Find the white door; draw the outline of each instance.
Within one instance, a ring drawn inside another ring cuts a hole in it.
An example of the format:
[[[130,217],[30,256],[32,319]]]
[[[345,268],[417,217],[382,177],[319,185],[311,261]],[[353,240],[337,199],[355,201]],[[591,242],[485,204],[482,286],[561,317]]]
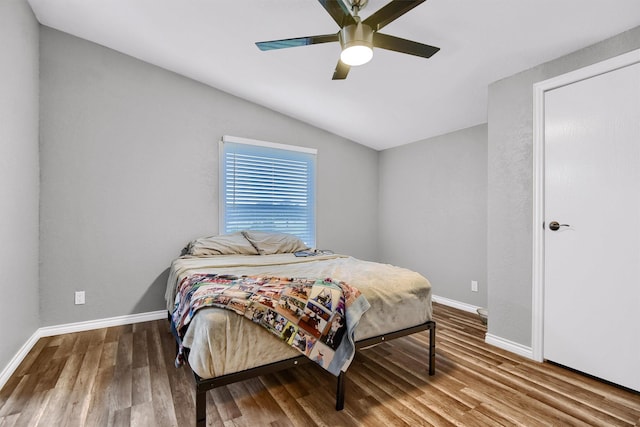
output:
[[[545,92],[544,103],[545,172],[544,291],[544,313],[543,348],[544,358],[629,388],[640,390],[640,64],[635,64]],[[554,220],[561,225],[554,231],[550,225]]]

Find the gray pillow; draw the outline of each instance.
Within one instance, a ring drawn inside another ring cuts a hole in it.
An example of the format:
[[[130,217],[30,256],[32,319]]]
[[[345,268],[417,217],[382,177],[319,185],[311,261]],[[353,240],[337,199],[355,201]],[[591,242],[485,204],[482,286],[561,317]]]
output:
[[[246,230],[242,232],[244,236],[255,248],[261,255],[266,255],[282,253],[291,253],[310,249],[303,241],[296,236],[290,234],[250,230]]]
[[[254,245],[245,238],[241,232],[231,233],[233,234],[204,237],[194,240],[187,246],[186,254],[196,256],[229,255],[239,254],[240,255],[257,255],[259,254]]]

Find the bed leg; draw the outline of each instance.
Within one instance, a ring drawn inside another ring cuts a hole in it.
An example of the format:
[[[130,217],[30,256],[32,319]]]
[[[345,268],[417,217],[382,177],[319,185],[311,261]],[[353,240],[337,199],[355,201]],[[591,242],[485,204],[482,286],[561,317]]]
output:
[[[196,390],[196,427],[206,427],[206,403],[207,391]]]
[[[345,392],[345,372],[341,371],[337,378],[337,382],[336,405],[336,410],[338,411],[343,410],[344,406]]]
[[[430,376],[435,374],[436,352],[436,323],[432,322],[430,329],[429,346],[429,374]]]

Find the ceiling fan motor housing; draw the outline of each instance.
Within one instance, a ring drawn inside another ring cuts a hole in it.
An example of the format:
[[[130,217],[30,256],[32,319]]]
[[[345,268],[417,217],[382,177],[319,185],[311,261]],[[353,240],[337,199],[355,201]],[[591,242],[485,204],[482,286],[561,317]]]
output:
[[[371,52],[373,49],[373,31],[370,26],[358,22],[355,24],[349,25],[342,28],[339,33],[339,37],[343,53],[349,48],[358,47],[367,47]]]

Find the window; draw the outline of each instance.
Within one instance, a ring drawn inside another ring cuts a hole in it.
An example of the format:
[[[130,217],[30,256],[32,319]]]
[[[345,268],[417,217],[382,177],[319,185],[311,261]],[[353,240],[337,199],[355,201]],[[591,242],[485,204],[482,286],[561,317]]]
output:
[[[316,150],[307,148],[245,139],[236,137],[224,136],[221,145],[220,165],[221,205],[221,230],[225,234],[247,229],[289,233],[297,236],[311,247],[315,247],[315,170]]]

